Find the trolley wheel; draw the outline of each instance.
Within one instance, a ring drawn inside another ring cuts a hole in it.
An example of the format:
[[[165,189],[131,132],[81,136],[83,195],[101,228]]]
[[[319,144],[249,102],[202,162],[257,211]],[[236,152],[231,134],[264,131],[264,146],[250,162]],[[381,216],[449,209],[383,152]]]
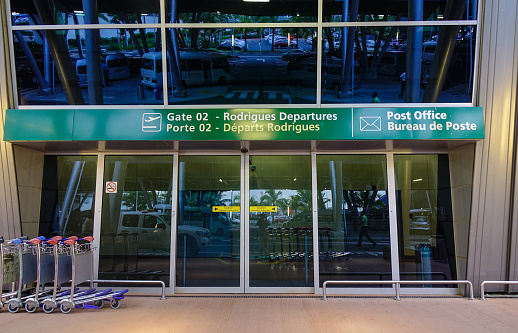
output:
[[[114,299],[113,298],[110,302],[110,305],[112,309],[118,309],[120,306],[120,302],[121,304],[120,300]]]
[[[20,306],[17,301],[12,301],[8,303],[8,311],[11,313],[15,313],[19,311],[20,307]]]
[[[33,313],[37,310],[38,306],[30,305],[32,304],[29,304],[33,302],[28,302],[26,303],[25,304],[25,311],[29,313]]]
[[[70,304],[65,303],[61,303],[59,307],[60,307],[61,312],[65,314],[69,313],[72,309],[72,306],[68,305]]]
[[[100,310],[104,305],[104,301],[102,300],[95,300],[93,303],[93,305],[99,308]]]
[[[49,305],[45,303],[44,303],[42,307],[42,310],[46,313],[52,313],[54,310],[56,308],[51,305]]]

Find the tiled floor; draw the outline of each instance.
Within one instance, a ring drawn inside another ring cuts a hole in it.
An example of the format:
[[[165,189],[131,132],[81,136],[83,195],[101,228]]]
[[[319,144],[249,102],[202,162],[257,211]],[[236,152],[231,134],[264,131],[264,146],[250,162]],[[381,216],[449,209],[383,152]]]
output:
[[[159,297],[128,297],[122,301],[121,308],[114,310],[107,306],[101,309],[74,309],[67,315],[58,311],[48,315],[39,310],[35,313],[26,313],[22,311],[11,315],[4,306],[0,314],[0,332],[151,332],[155,333],[166,332],[269,332],[399,332],[518,332],[518,298],[492,298],[485,301],[462,298],[404,298],[400,301],[396,301],[391,298],[331,298],[326,301],[316,297],[290,297],[261,295],[256,297],[232,297],[215,295],[188,297],[184,295],[160,300]]]

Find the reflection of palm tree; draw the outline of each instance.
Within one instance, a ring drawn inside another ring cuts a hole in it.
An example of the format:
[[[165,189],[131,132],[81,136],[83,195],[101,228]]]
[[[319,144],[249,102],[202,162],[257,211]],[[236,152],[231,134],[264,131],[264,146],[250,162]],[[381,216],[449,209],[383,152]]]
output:
[[[287,200],[281,197],[282,195],[282,191],[277,191],[276,193],[275,189],[270,189],[265,191],[265,194],[260,197],[260,201],[262,205],[279,206],[282,210],[286,209],[287,205]]]

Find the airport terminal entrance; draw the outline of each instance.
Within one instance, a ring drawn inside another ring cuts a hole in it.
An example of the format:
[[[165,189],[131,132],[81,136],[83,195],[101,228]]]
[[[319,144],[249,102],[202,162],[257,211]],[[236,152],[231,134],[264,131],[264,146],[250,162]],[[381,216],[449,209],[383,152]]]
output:
[[[94,235],[99,243],[98,278],[103,279],[126,280],[160,280],[179,293],[312,293],[321,288],[324,281],[421,280],[454,280],[457,276],[456,248],[465,251],[466,243],[455,242],[449,162],[449,154],[388,154],[284,153],[271,154],[251,153],[201,154],[195,152],[163,155],[113,155],[95,156],[50,156],[45,157],[43,201],[40,225],[41,235]],[[390,293],[391,285],[356,285],[343,283],[349,293]],[[408,288],[451,288],[455,286],[422,283]],[[95,165],[102,165],[103,175],[101,182],[95,180]],[[101,205],[100,214],[95,215],[97,205]]]
[[[249,153],[205,154],[184,152],[176,155],[104,155],[101,225],[93,231],[100,241],[98,275],[100,279],[162,280],[177,293],[312,293],[321,288],[324,281],[420,280],[451,280],[456,278],[457,272],[451,199],[449,159],[447,154],[386,154],[280,153],[274,154]],[[390,293],[391,285],[356,285],[344,283],[343,288],[356,293]],[[49,169],[63,170],[81,164],[76,159],[60,158],[48,163]],[[84,219],[77,219],[85,233],[93,223],[86,214]],[[81,174],[70,168],[70,175],[57,176],[59,189],[59,179],[79,179]],[[453,288],[449,285],[431,285],[423,283],[410,288]],[[69,206],[79,211],[86,206],[75,199]],[[87,212],[93,212],[96,198],[83,196],[92,203]],[[78,188],[86,191],[86,185],[81,177]]]

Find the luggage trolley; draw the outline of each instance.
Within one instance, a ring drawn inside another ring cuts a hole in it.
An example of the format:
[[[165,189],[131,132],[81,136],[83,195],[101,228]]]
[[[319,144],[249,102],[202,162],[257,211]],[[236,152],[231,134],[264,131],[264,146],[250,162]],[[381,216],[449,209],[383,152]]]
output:
[[[93,289],[93,237],[89,236],[82,239],[70,238],[64,241],[66,253],[71,257],[71,290],[75,290],[77,284],[90,280],[90,288]],[[117,309],[120,305],[120,300],[124,299],[124,294],[128,292],[128,289],[114,291],[109,289],[102,291],[97,291],[83,295],[75,295],[74,292],[70,292],[70,296],[58,301],[58,305],[62,313],[69,313],[74,307],[79,308],[100,308],[104,305],[104,301],[109,301],[112,308]],[[82,240],[87,241],[84,243],[77,243]]]
[[[35,238],[28,242],[36,246],[37,271],[36,290],[41,292],[35,292],[33,296],[26,299],[24,303],[26,312],[35,312],[41,305],[45,313],[51,313],[57,305],[57,301],[65,298],[71,293],[71,289],[57,294],[57,293],[63,283],[71,281],[71,265],[69,256],[59,256],[58,244],[62,240],[62,236],[57,236],[51,239]],[[44,286],[54,281],[52,291],[43,292]],[[94,292],[95,288],[87,291],[84,291],[76,296],[80,296]]]
[[[8,299],[16,294],[15,290],[4,294],[3,289],[4,284],[12,284],[18,281],[18,274],[16,274],[17,266],[17,249],[12,246],[9,241],[5,242],[4,238],[0,236],[0,309],[6,304]]]
[[[40,293],[40,289],[48,283],[52,282],[54,278],[54,269],[52,248],[48,246],[45,242],[42,242],[42,238],[36,238],[29,241],[35,248],[36,258],[36,284],[34,296],[28,298],[24,301],[24,305],[26,312],[34,312],[40,307],[40,297],[44,296],[47,293]]]
[[[32,243],[26,242],[26,238],[19,238],[9,242],[8,245],[10,245],[9,249],[11,254],[18,258],[18,270],[19,274],[18,278],[17,291],[14,292],[7,301],[8,311],[15,314],[24,304],[25,300],[32,296],[29,289],[24,289],[24,286],[32,282],[36,282],[37,278],[37,249]],[[39,290],[35,290],[36,293],[39,293]]]

